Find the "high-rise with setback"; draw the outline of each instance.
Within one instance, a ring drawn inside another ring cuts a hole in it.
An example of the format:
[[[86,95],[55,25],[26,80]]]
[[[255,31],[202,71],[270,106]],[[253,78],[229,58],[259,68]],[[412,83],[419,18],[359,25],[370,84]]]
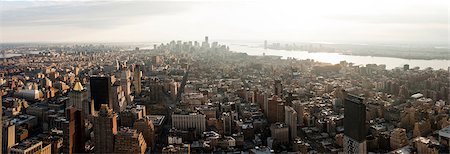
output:
[[[90,111],[90,106],[88,98],[88,94],[80,82],[81,81],[76,81],[74,85],[73,89],[70,93],[69,91],[69,104],[73,106],[84,114],[84,116],[87,116],[91,114]]]

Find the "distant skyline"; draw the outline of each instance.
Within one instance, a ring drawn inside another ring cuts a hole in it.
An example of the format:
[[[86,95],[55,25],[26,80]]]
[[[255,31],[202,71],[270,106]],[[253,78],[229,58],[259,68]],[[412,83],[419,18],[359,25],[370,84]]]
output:
[[[317,1],[65,1],[61,2],[49,1],[0,1],[0,38],[1,42],[117,42],[141,42],[179,40],[200,40],[205,36],[210,36],[212,40],[271,41],[302,42],[371,43],[407,43],[430,44],[448,44],[449,38],[449,2],[445,0],[430,1],[408,0],[390,1],[386,0],[378,1],[321,1]]]

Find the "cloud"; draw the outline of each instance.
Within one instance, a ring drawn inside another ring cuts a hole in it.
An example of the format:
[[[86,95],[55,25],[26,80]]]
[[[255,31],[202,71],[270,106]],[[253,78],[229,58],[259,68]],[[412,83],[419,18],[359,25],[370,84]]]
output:
[[[11,9],[1,9],[0,14],[0,22],[2,27],[7,27],[11,26],[15,27],[28,26],[66,26],[90,28],[107,28],[130,24],[138,21],[139,17],[162,15],[173,14],[180,13],[189,9],[189,3],[183,2],[172,3],[160,2],[132,1],[120,1],[118,2],[39,2],[38,4],[29,2],[2,2],[6,5],[3,7]],[[23,7],[24,5],[28,5],[28,7]]]
[[[30,1],[12,2],[0,1],[0,37],[2,41],[130,41],[158,41],[170,39],[196,39],[208,34],[211,38],[226,39],[254,40],[309,41],[354,42],[366,43],[371,41],[424,42],[448,42],[448,5],[442,5],[446,0],[428,2],[411,0],[405,0],[391,1],[387,0],[373,1],[346,0],[340,1],[304,1],[300,0],[264,1],[204,1],[200,0],[188,1],[72,1],[54,2],[44,1],[34,2]]]
[[[350,6],[345,8],[346,10],[326,15],[326,18],[330,19],[346,21],[353,22],[365,23],[380,24],[448,24],[448,9],[449,1],[442,0],[430,1],[429,2],[410,0],[400,0],[396,1],[377,1],[363,2],[365,1],[356,2]]]
[[[446,15],[447,10],[433,10],[436,12],[426,12],[418,14],[403,14],[399,13],[393,14],[387,14],[365,15],[355,15],[357,14],[349,15],[333,15],[326,17],[330,19],[331,19],[347,21],[352,22],[368,23],[379,24],[448,24],[448,19],[447,13]]]

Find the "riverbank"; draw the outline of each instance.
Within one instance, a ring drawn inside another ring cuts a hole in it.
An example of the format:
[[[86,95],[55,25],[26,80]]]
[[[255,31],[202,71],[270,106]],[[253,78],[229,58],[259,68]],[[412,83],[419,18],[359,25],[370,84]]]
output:
[[[328,53],[337,53],[343,55],[361,56],[381,57],[399,58],[403,59],[412,60],[450,60],[450,56],[446,56],[444,55],[438,56],[440,55],[432,56],[416,56],[410,55],[412,56],[407,56],[396,54],[395,53],[387,55],[388,54],[380,54],[373,52],[375,53],[357,53],[335,52],[325,52]],[[298,52],[294,50],[293,52]],[[310,52],[314,53],[315,52],[309,51]],[[450,55],[450,53],[448,54]]]
[[[386,57],[390,57],[415,60],[450,60],[450,54],[449,49],[445,47],[423,46],[415,45],[417,46],[407,45],[371,45],[363,44],[365,45],[357,44],[329,44],[307,43],[301,44],[288,44],[282,45],[276,44],[265,47],[268,49],[276,50],[299,51],[306,51],[314,53],[337,53],[345,55],[364,56]]]
[[[300,51],[284,50],[264,49],[263,47],[239,45],[233,44],[229,46],[231,51],[247,53],[249,55],[256,55],[260,56],[265,55],[270,55],[281,56],[284,58],[290,57],[298,59],[312,59],[316,61],[328,63],[333,64],[337,64],[342,61],[346,61],[350,63],[354,63],[356,65],[364,65],[369,64],[386,65],[386,69],[392,69],[402,67],[406,64],[410,65],[410,68],[420,67],[420,69],[424,69],[429,67],[435,70],[442,69],[447,70],[450,65],[450,60],[436,59],[429,60],[421,59],[410,59],[394,57],[374,56],[368,56],[349,54],[343,54],[328,52],[316,52]]]

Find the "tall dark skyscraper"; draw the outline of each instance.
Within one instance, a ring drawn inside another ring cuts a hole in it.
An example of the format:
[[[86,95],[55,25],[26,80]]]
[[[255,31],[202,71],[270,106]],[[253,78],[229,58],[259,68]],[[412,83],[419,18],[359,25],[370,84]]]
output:
[[[344,153],[367,153],[366,142],[367,129],[366,126],[366,107],[363,103],[364,98],[359,97],[351,94],[347,94],[345,99],[344,106]]]
[[[90,91],[91,99],[94,100],[94,107],[95,111],[98,111],[100,109],[101,105],[102,104],[106,104],[110,106],[111,106],[112,102],[111,101],[111,78],[107,76],[91,76],[90,79]]]

